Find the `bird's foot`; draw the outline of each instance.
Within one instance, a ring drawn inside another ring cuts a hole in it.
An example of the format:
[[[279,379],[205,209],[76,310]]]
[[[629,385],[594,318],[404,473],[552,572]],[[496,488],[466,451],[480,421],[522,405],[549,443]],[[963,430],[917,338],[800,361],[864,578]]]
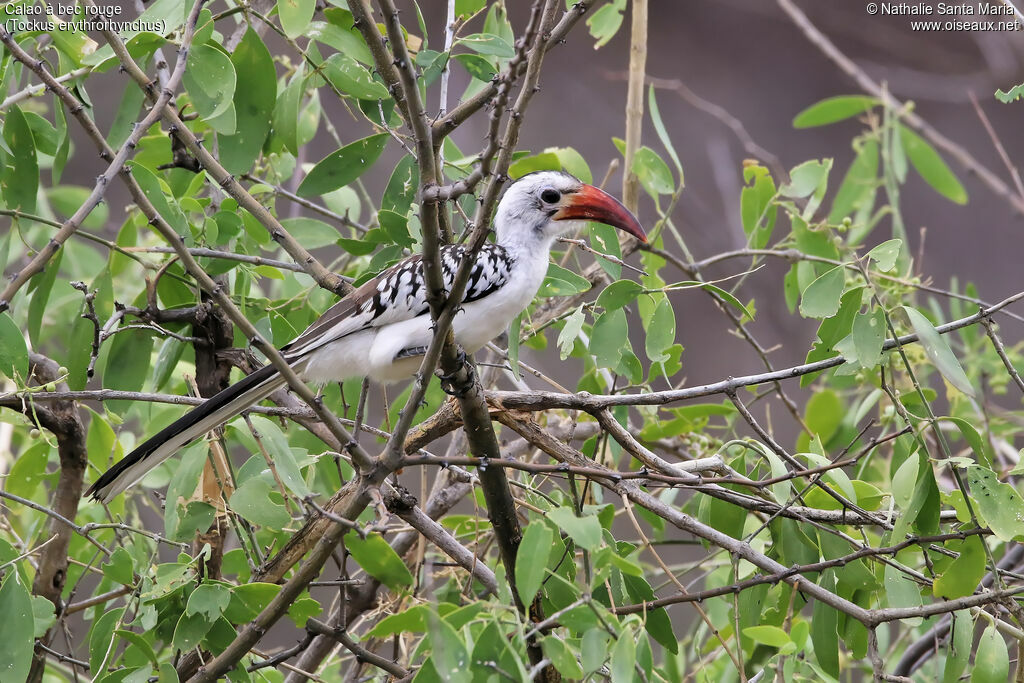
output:
[[[458,355],[458,365],[456,370],[451,373],[444,373],[439,368],[436,375],[440,378],[442,390],[449,395],[459,399],[464,398],[475,384],[475,373],[473,365],[468,362],[468,358],[463,350],[459,348]],[[466,377],[462,386],[457,388],[454,383],[459,371],[464,366],[466,370]]]

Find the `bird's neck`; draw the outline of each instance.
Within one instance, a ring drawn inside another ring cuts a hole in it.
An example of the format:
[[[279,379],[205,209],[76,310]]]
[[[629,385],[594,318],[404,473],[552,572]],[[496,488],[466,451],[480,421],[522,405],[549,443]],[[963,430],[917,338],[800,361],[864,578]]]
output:
[[[496,242],[518,261],[537,260],[546,262],[555,237],[544,229],[536,229],[531,226],[509,226],[498,224]]]

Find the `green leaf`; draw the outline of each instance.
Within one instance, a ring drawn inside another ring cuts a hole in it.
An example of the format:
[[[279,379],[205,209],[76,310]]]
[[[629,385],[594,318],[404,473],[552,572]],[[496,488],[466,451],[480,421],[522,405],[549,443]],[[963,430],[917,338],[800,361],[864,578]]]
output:
[[[966,204],[968,199],[967,191],[933,146],[908,127],[899,124],[900,141],[911,164],[921,177],[937,192],[956,204]]]
[[[336,243],[340,236],[336,228],[318,219],[302,216],[304,217],[289,218],[281,221],[282,226],[301,244],[308,249],[314,249]]]
[[[672,194],[676,189],[671,171],[667,165],[655,151],[645,145],[636,150],[632,165],[632,170],[637,176],[642,186],[654,199],[663,194]]]
[[[514,162],[509,168],[508,174],[510,178],[517,179],[529,173],[545,170],[562,170],[562,164],[557,154],[553,152],[542,152],[542,153],[521,158]]]
[[[4,663],[4,679],[14,681],[26,680],[32,662],[34,629],[34,616],[32,602],[28,587],[23,585],[19,571],[10,571],[0,585],[0,614],[4,615],[0,622],[0,662]]]
[[[798,199],[806,198],[817,193],[823,193],[831,165],[831,161],[822,162],[815,160],[808,160],[790,170],[790,182],[782,186],[779,190],[785,196]]]
[[[1024,527],[1020,524],[1024,517],[1024,501],[1013,486],[999,481],[995,473],[988,469],[977,465],[968,465],[967,470],[967,477],[970,489],[970,496],[975,508],[986,524],[1000,540],[1007,541],[1024,536]]]
[[[14,105],[7,111],[3,127],[3,139],[10,154],[0,154],[4,162],[4,167],[0,176],[0,188],[7,209],[19,209],[28,213],[35,213],[39,179],[39,170],[34,139],[28,122],[20,107]]]
[[[759,625],[744,628],[742,631],[743,635],[752,639],[757,643],[763,644],[777,649],[792,642],[790,635],[780,627],[769,625]]]
[[[211,623],[221,616],[229,606],[232,596],[232,590],[227,586],[216,583],[202,583],[190,595],[185,610],[185,614],[202,614]]]
[[[343,93],[359,99],[374,100],[380,100],[389,98],[388,88],[382,83],[374,80],[369,71],[361,65],[353,58],[341,53],[334,53],[324,64],[324,72],[331,83]]]
[[[144,385],[149,372],[150,360],[154,342],[153,337],[144,331],[128,330],[114,335],[110,343],[106,366],[102,378],[104,388],[128,391],[140,391]],[[131,401],[112,401],[105,404],[119,414],[131,405]]]
[[[117,637],[128,642],[144,655],[151,664],[155,667],[159,668],[159,663],[152,646],[143,635],[123,629],[116,629],[114,633]]]
[[[611,652],[610,670],[612,683],[634,683],[634,669],[636,662],[636,646],[635,635],[627,628],[622,630]]]
[[[942,683],[956,683],[960,680],[961,674],[965,671],[972,653],[974,623],[968,610],[961,610],[952,613],[952,636],[948,643],[945,666],[943,674]]]
[[[28,349],[22,332],[8,313],[4,312],[0,314],[0,373],[11,379],[19,378],[23,381],[27,380],[29,367]]]
[[[153,371],[153,387],[155,391],[160,392],[171,377],[185,350],[185,344],[177,339],[168,337],[161,345]]]
[[[586,674],[590,674],[600,669],[608,657],[608,647],[609,635],[603,628],[595,627],[586,631],[583,636],[581,646],[581,663]]]
[[[172,639],[172,644],[176,649],[189,650],[197,646],[208,633],[213,625],[212,621],[208,620],[204,614],[183,612],[178,619]]]
[[[414,240],[409,231],[407,216],[387,209],[382,209],[377,214],[379,223],[381,227],[393,243],[408,248],[412,248],[414,244]]]
[[[571,508],[565,507],[551,509],[546,516],[568,535],[578,546],[591,551],[597,549],[601,542],[602,534],[601,524],[596,515],[587,515],[578,517]]]
[[[108,650],[113,652],[116,644],[113,638],[113,634],[126,608],[117,608],[101,614],[94,623],[91,630],[89,640],[89,655],[90,671],[98,672],[102,670],[101,666],[107,659]],[[3,622],[8,621],[5,617]]]
[[[958,429],[963,437],[974,453],[978,464],[986,468],[992,469],[994,461],[994,453],[991,445],[987,439],[985,439],[971,423],[961,418],[949,417],[940,417],[939,420],[953,423]]]
[[[595,49],[602,47],[614,37],[623,23],[623,14],[626,4],[625,0],[614,0],[599,8],[588,17],[586,23],[592,37],[596,39]]]
[[[668,349],[675,341],[676,326],[675,315],[669,299],[665,297],[658,304],[647,327],[647,334],[645,340],[645,350],[648,357],[652,362],[658,363],[669,359]]]
[[[639,284],[632,280],[619,280],[612,283],[603,289],[596,302],[597,305],[603,308],[607,311],[613,311],[621,308],[635,300],[638,296],[644,292],[644,288]]]
[[[828,674],[838,680],[840,671],[839,664],[839,645],[838,626],[839,616],[837,610],[821,601],[816,600],[813,604],[810,634],[815,658],[822,669]],[[834,591],[836,586],[835,576],[833,570],[826,570],[819,581],[819,585],[826,590]]]
[[[683,181],[683,169],[676,151],[673,146],[660,114],[660,110],[658,106],[655,94],[656,92],[655,87],[651,85],[648,92],[648,106],[651,118],[660,141],[668,153],[680,175],[680,181],[681,185]]]
[[[1003,103],[1010,103],[1019,99],[1024,95],[1024,83],[1013,86],[1008,92],[1005,92],[1001,89],[997,89],[994,95],[997,100]]]
[[[800,112],[794,119],[793,124],[795,128],[806,128],[826,125],[847,119],[867,111],[881,103],[877,98],[866,96],[856,95],[852,96],[837,96],[820,101]]]
[[[898,608],[908,607],[913,608],[920,607],[923,603],[921,593],[917,583],[904,574],[900,569],[887,564],[884,569],[884,593],[889,607]],[[906,623],[914,622],[919,624],[920,618],[916,617],[912,619],[908,619]]]
[[[244,623],[252,620],[262,612],[278,594],[281,589],[279,585],[262,582],[247,583],[232,588],[229,604],[223,611],[223,615],[232,623]]]
[[[345,146],[329,155],[316,164],[303,180],[296,193],[303,197],[321,195],[353,182],[375,162],[385,147],[389,136],[385,132],[364,138]]]
[[[763,248],[767,245],[775,224],[779,208],[773,204],[777,190],[773,179],[767,168],[759,165],[744,166],[743,173],[745,185],[741,192],[741,222],[752,248]]]
[[[842,401],[837,393],[831,389],[824,389],[813,394],[807,403],[805,411],[805,421],[811,434],[818,436],[823,444],[828,442],[840,427],[844,414]]]
[[[72,185],[62,185],[46,189],[46,196],[56,210],[69,219],[87,199],[91,193],[90,189],[84,187]],[[83,221],[81,226],[91,229],[102,229],[107,225],[109,210],[106,204],[102,203],[95,207]]]
[[[468,683],[472,680],[469,668],[469,654],[467,650],[465,641],[455,629],[443,619],[437,619],[431,626],[429,637],[431,645],[431,657],[437,672],[443,681],[449,681],[453,683]]]
[[[304,89],[305,75],[303,68],[300,64],[277,100],[272,119],[272,127],[275,137],[281,140],[287,150],[293,155],[297,155],[299,146],[298,137],[298,124]]]
[[[232,135],[219,136],[220,163],[233,175],[248,172],[259,155],[270,129],[277,96],[276,72],[273,59],[260,36],[250,27],[230,57],[239,82],[244,86],[236,88],[233,98],[236,120],[236,132]]]
[[[617,367],[627,340],[628,327],[626,317],[622,309],[604,312],[598,317],[594,324],[589,346],[589,350],[599,367],[613,368]]]
[[[578,680],[583,678],[583,671],[573,652],[561,637],[554,636],[545,636],[541,643],[543,653],[563,676],[571,680]]]
[[[971,536],[961,540],[956,539],[945,543],[946,548],[959,554],[933,583],[933,593],[937,598],[951,600],[971,595],[977,587],[985,574],[986,557],[981,538],[977,536]]]
[[[535,520],[528,525],[523,535],[516,558],[515,568],[517,589],[521,600],[524,605],[531,604],[546,575],[546,559],[552,546],[554,534],[550,528],[540,520]]]
[[[277,4],[278,12],[282,28],[288,37],[294,39],[304,34],[312,19],[316,5],[316,0],[278,0]]]
[[[151,170],[142,164],[134,161],[129,161],[125,164],[130,168],[133,176],[147,198],[153,205],[156,210],[167,222],[179,236],[189,238],[191,234],[188,222],[177,201],[168,198],[164,191],[161,181]]]
[[[42,638],[46,633],[56,622],[56,616],[53,603],[48,599],[42,596],[34,595],[31,598],[33,614],[33,636],[36,638]]]
[[[569,270],[552,263],[549,263],[546,277],[539,291],[539,296],[543,297],[572,295],[588,291],[592,286],[589,280]]]
[[[172,540],[183,541],[190,538],[194,538],[196,533],[205,532],[213,524],[217,511],[215,507],[208,503],[201,501],[188,501],[183,508],[179,508],[180,516],[171,534]]]
[[[830,223],[838,223],[848,216],[860,210],[869,203],[873,203],[878,184],[879,150],[878,142],[873,139],[867,139],[862,142],[857,153],[836,193],[828,219]]]
[[[322,605],[316,600],[307,595],[294,601],[289,607],[288,612],[288,616],[298,628],[304,628],[309,619],[318,615],[323,611]]]
[[[818,277],[805,288],[802,294],[799,308],[801,313],[804,317],[823,318],[829,318],[838,312],[845,284],[845,268],[841,266],[836,266]]]
[[[405,155],[397,164],[389,179],[381,200],[381,209],[393,211],[400,214],[406,214],[415,201],[419,178],[418,168],[415,157],[411,155]]]
[[[581,303],[572,314],[567,317],[564,325],[558,336],[557,342],[560,352],[560,359],[564,361],[573,350],[577,338],[582,329],[586,317]]]
[[[893,499],[899,509],[905,512],[910,507],[917,481],[921,460],[917,454],[912,454],[904,460],[892,477],[892,491]]]
[[[344,540],[346,548],[358,565],[370,575],[380,581],[392,590],[397,590],[413,585],[414,578],[405,564],[399,556],[383,538],[379,533],[369,533],[365,539],[361,539],[356,532],[350,531],[345,536]]]
[[[497,35],[486,33],[476,33],[461,38],[455,42],[469,48],[482,55],[488,55],[503,58],[510,58],[514,56],[515,52],[512,45],[503,38]]]
[[[909,306],[902,306],[906,313],[929,359],[936,367],[949,383],[965,394],[973,397],[975,393],[973,388],[956,357],[945,340],[936,330],[924,315],[914,308]]]
[[[884,311],[879,307],[869,314],[858,314],[854,321],[851,336],[857,359],[862,368],[875,367],[881,360],[886,328]]]
[[[454,8],[456,16],[463,18],[470,17],[483,9],[486,4],[486,0],[455,0]]]
[[[486,83],[491,81],[497,74],[499,70],[488,58],[472,53],[461,53],[463,54],[454,55],[453,59],[464,67],[469,74],[475,79]]]
[[[245,519],[256,524],[273,529],[281,529],[289,523],[290,517],[283,505],[270,499],[269,495],[273,488],[270,483],[260,477],[253,477],[243,482],[231,495],[229,502],[231,508]]]
[[[383,638],[401,633],[422,633],[426,631],[428,618],[431,610],[424,604],[419,604],[405,610],[386,616],[374,625],[368,635],[375,638]]]
[[[263,444],[274,462],[277,473],[281,480],[289,490],[299,498],[304,498],[312,494],[303,478],[294,454],[284,434],[276,422],[259,415],[251,415],[250,420],[257,431],[263,438]]]
[[[869,251],[867,256],[875,261],[880,271],[885,272],[891,271],[895,266],[899,257],[902,245],[902,240],[898,239],[892,239],[878,245]]]
[[[236,73],[231,59],[221,51],[209,45],[193,45],[188,55],[187,66],[183,79],[183,83],[192,100],[192,104],[202,118],[212,125],[212,121],[226,112],[231,107],[236,87]],[[232,133],[234,126],[232,126],[219,132]]]
[[[124,585],[129,586],[134,585],[134,563],[131,554],[124,548],[117,548],[111,555],[107,562],[103,565],[102,570],[104,576],[111,580]],[[98,419],[94,415],[93,420]]]
[[[1009,657],[1006,643],[994,624],[990,624],[985,630],[978,643],[974,664],[969,683],[1003,683],[1009,680]]]

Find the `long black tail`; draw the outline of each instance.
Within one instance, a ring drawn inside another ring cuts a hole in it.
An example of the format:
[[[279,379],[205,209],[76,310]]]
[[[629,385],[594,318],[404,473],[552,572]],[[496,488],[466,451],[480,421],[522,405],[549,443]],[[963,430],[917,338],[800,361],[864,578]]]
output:
[[[85,494],[106,503],[140,480],[149,472],[184,446],[251,406],[257,403],[284,384],[284,380],[273,366],[267,365],[220,392],[202,404],[196,407],[143,443],[100,476]]]

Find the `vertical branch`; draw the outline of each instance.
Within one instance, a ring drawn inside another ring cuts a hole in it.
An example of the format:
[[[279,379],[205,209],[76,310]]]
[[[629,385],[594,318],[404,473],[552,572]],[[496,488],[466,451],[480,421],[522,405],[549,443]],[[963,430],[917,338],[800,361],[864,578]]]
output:
[[[644,108],[644,100],[643,96],[647,53],[647,35],[648,21],[647,0],[632,0],[630,58],[627,97],[623,188],[622,193],[624,205],[632,212],[636,213],[639,199],[639,181],[632,168],[635,155],[640,146]]]
[[[231,366],[223,357],[218,357],[218,351],[233,347],[233,328],[230,321],[221,309],[209,306],[207,316],[198,316],[192,327],[194,336],[209,341],[203,345],[195,344],[196,382],[200,396],[210,398],[229,386]],[[207,578],[219,579],[224,549],[224,538],[227,531],[226,512],[222,505],[217,505],[217,514],[211,527],[206,532],[197,532],[192,549],[196,553],[206,544],[210,545],[211,555],[203,562]],[[226,455],[218,444],[211,444],[211,458],[207,458],[201,480],[205,489],[212,486],[213,500],[220,501],[219,481],[224,481],[227,473]],[[219,473],[214,470],[214,461],[218,464]],[[204,499],[208,492],[204,489]]]
[[[57,440],[60,465],[58,482],[53,494],[52,510],[64,519],[73,520],[77,513],[87,466],[86,431],[73,401],[54,401],[45,411],[37,407],[31,407],[25,412],[42,427],[53,433]],[[53,539],[42,551],[32,587],[32,594],[44,597],[53,603],[55,612],[60,618],[65,608],[61,598],[67,575],[69,545],[75,529],[54,517],[49,524],[49,532]],[[41,385],[56,380],[59,375],[57,363],[34,353],[31,358],[33,375]],[[37,647],[28,679],[33,683],[41,680],[45,664],[45,653]],[[59,623],[38,640],[44,644],[49,642]],[[58,389],[65,392],[68,388],[62,382]]]

